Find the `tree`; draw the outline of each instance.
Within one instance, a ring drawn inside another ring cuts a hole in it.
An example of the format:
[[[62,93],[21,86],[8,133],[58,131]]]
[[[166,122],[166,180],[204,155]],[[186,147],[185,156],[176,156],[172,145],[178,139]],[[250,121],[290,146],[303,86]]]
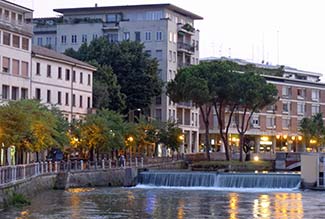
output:
[[[236,127],[240,137],[240,148],[239,146],[240,154],[240,161],[243,161],[244,136],[249,127],[250,122],[252,117],[254,113],[262,109],[268,105],[275,103],[277,99],[277,91],[276,87],[272,84],[268,84],[265,79],[261,76],[252,72],[247,73],[239,74],[236,82],[237,86],[236,85],[237,92],[235,118]]]
[[[159,131],[159,143],[161,143],[165,145],[165,146],[173,151],[178,151],[179,147],[183,142],[183,139],[180,137],[183,135],[182,130],[178,127],[176,123],[171,122],[167,122],[163,128]]]
[[[105,37],[100,38],[92,41],[89,45],[83,44],[78,51],[66,50],[65,54],[86,62],[96,61],[101,66],[105,65],[110,66],[116,76],[121,93],[125,95],[126,112],[137,109],[147,109],[151,104],[153,98],[160,95],[162,90],[163,85],[157,74],[158,64],[157,59],[151,59],[148,54],[144,52],[144,45],[138,42],[128,41],[124,41],[116,43],[109,43]],[[103,78],[99,76],[98,80]],[[102,74],[101,72],[97,72],[98,74]],[[99,99],[99,97],[95,97],[95,99]]]
[[[209,86],[209,81],[214,73],[214,63],[200,63],[199,65],[191,66],[187,68],[181,69],[175,77],[175,79],[171,81],[167,84],[167,94],[174,102],[191,101],[199,108],[203,121],[205,125],[205,142],[207,157],[210,161],[210,152],[209,129],[209,122],[212,106],[212,99],[213,101],[212,92]]]
[[[323,144],[324,142],[325,130],[323,122],[323,117],[322,113],[317,113],[310,118],[306,117],[301,120],[300,125],[299,131],[302,133],[305,143],[305,144],[308,148],[310,145],[311,140],[315,140],[318,144]]]

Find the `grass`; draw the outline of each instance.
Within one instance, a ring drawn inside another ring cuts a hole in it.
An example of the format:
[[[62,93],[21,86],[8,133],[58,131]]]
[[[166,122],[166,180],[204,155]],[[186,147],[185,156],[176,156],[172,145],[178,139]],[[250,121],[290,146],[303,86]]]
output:
[[[31,203],[23,194],[13,193],[10,197],[7,204],[9,206],[21,207],[26,205],[30,205]]]
[[[242,162],[235,160],[231,160],[233,161],[203,161],[194,163],[191,165],[192,169],[193,170],[214,171],[240,171],[244,172],[259,171],[272,171],[273,169],[273,165],[272,161],[250,161]]]

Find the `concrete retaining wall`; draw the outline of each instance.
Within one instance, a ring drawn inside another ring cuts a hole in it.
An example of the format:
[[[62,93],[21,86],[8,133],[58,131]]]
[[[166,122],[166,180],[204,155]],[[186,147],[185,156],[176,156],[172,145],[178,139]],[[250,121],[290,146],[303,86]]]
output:
[[[54,174],[52,175],[44,175],[35,177],[25,180],[23,180],[9,184],[5,186],[0,186],[0,208],[3,208],[6,203],[10,200],[14,193],[21,194],[22,194],[28,198],[32,198],[36,194],[43,191],[53,189],[56,179],[56,175]]]

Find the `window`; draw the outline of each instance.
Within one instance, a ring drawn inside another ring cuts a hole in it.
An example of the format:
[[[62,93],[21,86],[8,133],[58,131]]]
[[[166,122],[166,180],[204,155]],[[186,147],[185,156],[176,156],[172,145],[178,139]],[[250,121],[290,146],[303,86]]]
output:
[[[159,19],[163,18],[163,12],[161,11],[149,11],[145,13],[145,20],[161,20]]]
[[[16,13],[12,12],[11,13],[11,19],[14,23],[16,20]]]
[[[135,41],[140,42],[141,40],[141,33],[139,32],[135,32]]]
[[[76,105],[76,96],[74,93],[72,96],[72,106],[75,107]]]
[[[58,67],[58,79],[62,79],[62,68],[60,67]]]
[[[156,119],[156,120],[161,121],[162,119],[162,110],[160,109],[156,109],[155,115]]]
[[[28,77],[29,76],[28,72],[28,68],[29,64],[28,62],[22,61],[21,64],[21,73],[23,77]]]
[[[36,75],[40,75],[40,63],[36,63]]]
[[[290,125],[290,118],[282,118],[282,128],[285,129],[289,129]]]
[[[47,47],[49,45],[51,45],[52,38],[50,37],[46,37],[46,43]]]
[[[146,50],[145,53],[150,56],[151,56],[151,50]]]
[[[173,36],[173,42],[176,43],[177,43],[177,33],[174,33]]]
[[[157,104],[155,105],[161,105],[162,99],[162,97],[161,96],[157,96],[156,99],[155,103]]]
[[[268,117],[267,115],[266,120],[266,124],[267,128],[272,128],[272,130],[275,126],[275,118],[273,117]]]
[[[4,12],[4,16],[6,20],[9,20],[9,14],[10,14],[8,10],[5,10]]]
[[[67,38],[67,36],[66,35],[62,35],[61,38],[61,42],[62,44],[66,44]]]
[[[76,82],[76,71],[73,71],[72,77],[72,81],[75,82]]]
[[[83,74],[84,73],[80,72],[80,84],[83,84]]]
[[[151,41],[151,32],[145,32],[145,40],[147,41]]]
[[[28,99],[28,89],[26,88],[21,88],[21,99]]]
[[[130,32],[124,32],[123,35],[123,40],[130,40]]]
[[[11,97],[12,95],[11,99],[14,100],[18,100],[19,96],[19,88],[17,87],[12,87]]]
[[[116,33],[109,33],[108,35],[107,33],[107,38],[109,42],[113,43],[118,42],[118,34]]]
[[[65,105],[68,106],[69,104],[69,93],[66,93],[65,96]]]
[[[318,105],[314,105],[313,103],[312,107],[311,111],[312,109],[312,115],[314,115],[320,112],[320,106]]]
[[[87,83],[90,87],[91,83],[91,76],[92,75],[88,74],[88,83]]]
[[[68,69],[66,69],[65,80],[68,81],[70,80],[70,70]]]
[[[282,89],[282,96],[285,97],[291,97],[291,88],[287,86],[283,86]]]
[[[87,43],[87,34],[83,34],[82,37],[82,43]]]
[[[317,90],[313,89],[312,92],[312,100],[314,101],[318,101],[319,99],[319,95],[320,97],[319,92],[319,90]]]
[[[195,49],[198,51],[199,49],[199,41],[196,41]]]
[[[57,96],[57,103],[58,105],[62,105],[62,95],[61,91],[58,91]]]
[[[175,64],[176,60],[176,56],[177,58],[176,52],[173,52],[173,61]]]
[[[162,38],[162,33],[163,32],[159,31],[157,32],[156,33],[156,40],[158,41],[162,41],[163,37]]]
[[[173,77],[172,70],[169,70],[169,78],[170,80],[174,78]]]
[[[77,42],[77,35],[72,35],[71,42],[74,44],[78,43]]]
[[[18,14],[18,24],[22,24],[23,20],[23,16],[20,14]]]
[[[2,85],[2,99],[6,99],[5,100],[9,99],[9,86],[7,85]]]
[[[3,32],[3,41],[2,41],[4,45],[6,45],[10,46],[11,45],[10,42],[11,34],[7,32]]]
[[[35,91],[35,97],[37,100],[41,100],[41,89],[40,88],[36,88]]]
[[[47,103],[51,103],[51,91],[49,90],[47,90]]]
[[[163,57],[162,53],[162,50],[156,50],[156,57],[158,60],[162,60],[162,55]]]
[[[17,76],[18,74],[19,76],[19,60],[13,59],[12,62],[12,74]]]
[[[51,65],[47,65],[47,77],[51,77]]]
[[[304,115],[305,111],[305,104],[303,103],[299,103],[298,101],[297,106],[297,114],[300,115]]]
[[[107,14],[106,17],[106,21],[109,23],[115,23],[121,20],[121,15],[119,14]]]
[[[13,47],[18,48],[20,48],[20,37],[16,35],[13,35]]]
[[[87,97],[87,108],[90,109],[91,107],[91,101],[90,97]]]
[[[22,49],[23,49],[28,51],[29,49],[29,39],[27,38],[22,37]]]
[[[297,98],[300,99],[304,99],[305,97],[305,89],[298,89],[297,92]]]
[[[43,41],[42,37],[38,37],[37,40],[37,44],[38,46],[42,46],[43,45]]]
[[[6,57],[3,57],[2,60],[2,72],[7,73],[9,73],[10,69],[10,59]]]
[[[285,114],[289,113],[289,108],[290,106],[288,102],[283,102],[283,113],[287,113]]]
[[[79,101],[79,107],[82,108],[83,106],[83,98],[80,94]]]
[[[169,60],[171,63],[172,59],[172,52],[173,51],[169,50]]]
[[[98,38],[98,35],[97,34],[93,34],[93,39],[92,37],[93,40]]]

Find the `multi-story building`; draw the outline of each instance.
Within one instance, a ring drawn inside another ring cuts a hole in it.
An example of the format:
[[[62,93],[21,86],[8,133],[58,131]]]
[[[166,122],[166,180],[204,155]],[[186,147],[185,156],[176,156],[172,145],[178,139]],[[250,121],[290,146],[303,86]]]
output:
[[[1,0],[0,3],[0,100],[6,100],[10,99],[15,100],[22,98],[23,99],[30,97],[30,81],[31,53],[32,27],[31,23],[32,15],[32,10],[12,3],[7,1]]]
[[[32,46],[33,27],[31,23],[32,19],[32,10],[12,3],[4,0],[0,0],[0,102],[5,102],[9,100],[15,100],[33,98],[38,99],[49,106],[57,106],[69,121],[73,119],[80,119],[86,115],[92,107],[92,73],[96,69],[90,65],[48,49],[36,46]]]
[[[262,64],[250,63],[244,60],[236,59],[229,59],[241,65],[254,64],[257,68],[272,69],[274,71],[280,70],[274,75],[263,75],[267,82],[275,85],[278,90],[278,101],[273,105],[268,106],[259,113],[255,113],[251,119],[249,129],[245,135],[250,141],[252,148],[256,152],[294,151],[298,151],[305,150],[303,146],[306,143],[299,131],[300,121],[305,117],[310,117],[320,112],[325,116],[325,84],[320,82],[320,78],[322,74],[313,72],[300,70],[286,66],[282,67]],[[217,118],[214,110],[210,117],[210,132],[211,142],[217,149],[222,148],[219,133]],[[238,146],[239,142],[239,136],[234,122],[232,121],[229,132],[230,134],[229,139],[231,145]],[[201,138],[200,142],[204,143],[204,125],[201,124]],[[314,140],[311,144],[318,144]],[[229,115],[226,114],[226,122]],[[214,60],[209,58],[209,61]],[[311,151],[311,148],[306,149]]]
[[[202,17],[171,4],[152,4],[150,5],[139,5],[100,7],[74,8],[62,9],[53,10],[62,14],[60,18],[44,18],[34,19],[34,34],[33,43],[40,46],[47,46],[54,49],[59,52],[63,52],[69,48],[77,49],[84,43],[88,43],[97,37],[104,36],[111,42],[115,42],[125,40],[131,40],[138,41],[144,44],[146,52],[159,61],[159,75],[162,80],[166,82],[174,78],[178,68],[199,63],[199,30],[194,29],[194,20],[202,19]],[[181,148],[181,152],[194,152],[198,150],[199,125],[199,111],[190,103],[174,103],[164,94],[156,98],[151,109],[151,115],[157,119],[162,121],[173,120],[178,122],[184,133],[184,147]]]
[[[96,69],[92,66],[88,64],[43,47],[33,46],[32,51],[32,65],[31,88],[31,97],[39,100],[44,104],[50,107],[53,106],[57,107],[63,114],[68,121],[83,119],[84,116],[89,113],[92,108],[92,84],[93,76],[92,74]]]

